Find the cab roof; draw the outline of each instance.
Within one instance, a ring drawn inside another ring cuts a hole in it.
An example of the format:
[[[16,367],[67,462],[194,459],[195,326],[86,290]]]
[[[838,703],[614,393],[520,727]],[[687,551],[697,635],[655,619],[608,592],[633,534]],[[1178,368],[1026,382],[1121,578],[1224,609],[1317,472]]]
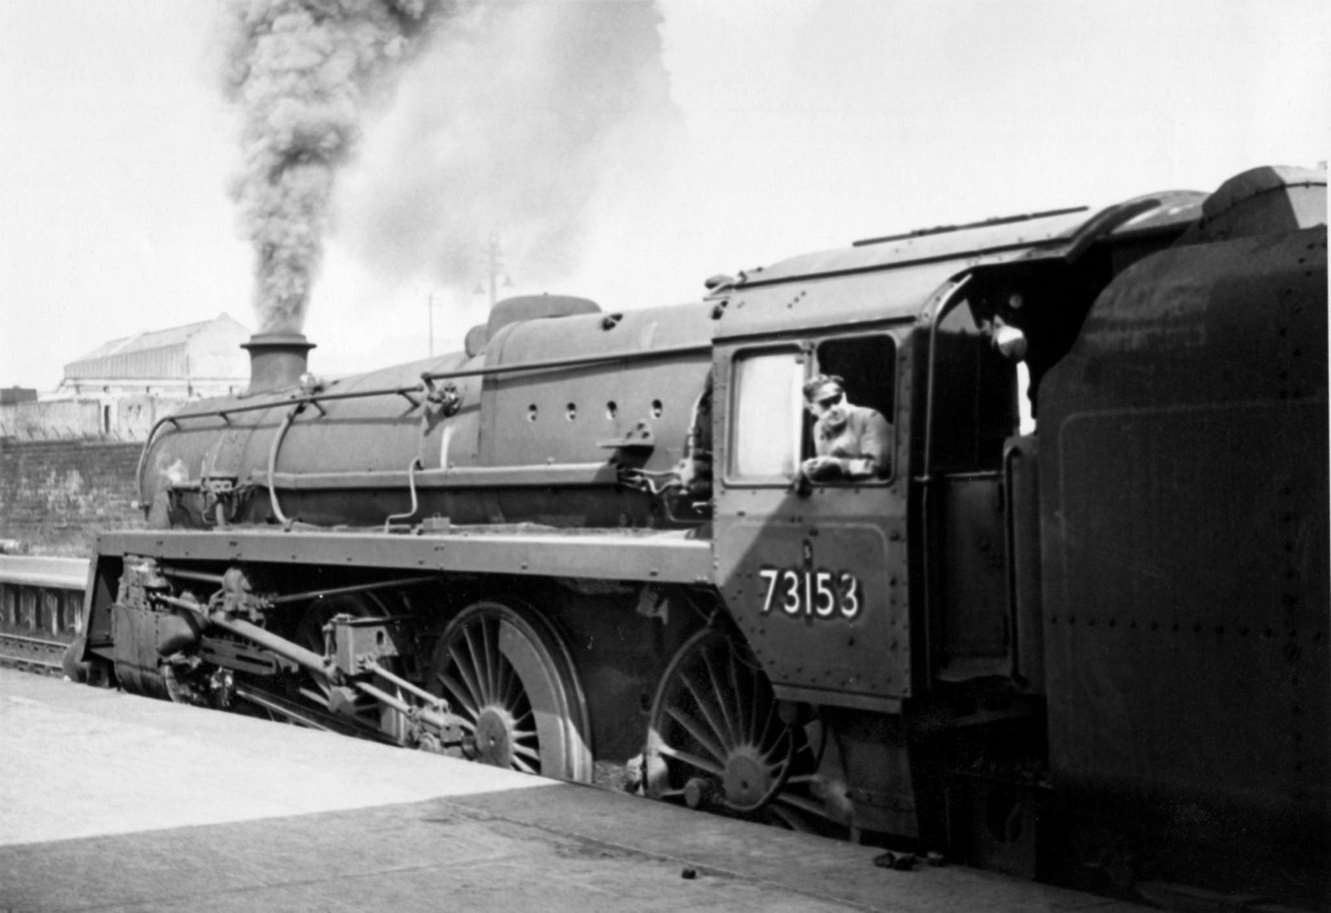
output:
[[[924,262],[954,259],[977,263],[1000,259],[1064,256],[1102,239],[1128,234],[1179,228],[1198,219],[1206,194],[1194,191],[1171,191],[1134,198],[1093,213],[1087,206],[996,218],[972,223],[923,229],[901,234],[855,241],[850,246],[796,256],[742,274],[736,289],[801,279],[811,279],[857,271],[900,268]]]
[[[1094,244],[1153,234],[1176,235],[1198,220],[1206,194],[1194,191],[1168,191],[1134,198],[1094,212],[1084,207],[1032,213],[863,240],[844,247],[795,256],[717,283],[708,298],[717,302],[716,338],[764,335],[816,325],[864,323],[915,317],[936,290],[949,280],[978,267],[1016,262],[1060,259],[1072,263]]]

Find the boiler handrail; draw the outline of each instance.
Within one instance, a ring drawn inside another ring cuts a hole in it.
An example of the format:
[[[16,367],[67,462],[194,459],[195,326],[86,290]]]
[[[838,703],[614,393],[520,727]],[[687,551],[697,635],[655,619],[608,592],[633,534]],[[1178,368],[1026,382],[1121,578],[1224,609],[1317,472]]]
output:
[[[311,392],[303,394],[293,394],[252,403],[191,412],[176,413],[157,420],[151,428],[141,451],[136,471],[136,482],[141,497],[143,493],[143,472],[148,450],[164,424],[179,426],[180,421],[188,419],[221,417],[225,423],[230,414],[267,410],[289,405],[316,405],[325,402],[382,396],[404,396],[416,409],[421,403],[410,394],[428,396],[432,381],[477,376],[488,376],[594,365],[620,361],[642,361],[688,354],[711,354],[711,342],[650,349],[615,352],[530,362],[486,366],[449,371],[422,371],[420,385],[390,387],[348,392]]]

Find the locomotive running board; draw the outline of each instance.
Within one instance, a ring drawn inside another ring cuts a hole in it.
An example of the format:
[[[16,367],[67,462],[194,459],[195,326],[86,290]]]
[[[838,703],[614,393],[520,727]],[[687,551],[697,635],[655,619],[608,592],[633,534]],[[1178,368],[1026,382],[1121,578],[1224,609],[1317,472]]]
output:
[[[695,584],[711,583],[714,571],[711,540],[698,538],[692,530],[548,530],[493,533],[457,531],[418,535],[386,534],[382,532],[236,527],[224,530],[154,530],[107,533],[98,538],[99,555],[145,554],[162,559],[227,562],[244,561],[455,572],[508,574]]]

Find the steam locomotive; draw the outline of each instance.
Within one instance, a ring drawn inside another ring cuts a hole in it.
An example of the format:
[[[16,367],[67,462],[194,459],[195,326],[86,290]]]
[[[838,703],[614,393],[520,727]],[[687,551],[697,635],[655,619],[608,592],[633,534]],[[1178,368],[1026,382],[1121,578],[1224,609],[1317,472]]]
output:
[[[259,334],[250,341],[253,381],[244,395],[200,403],[158,422],[143,451],[138,479],[149,528],[100,537],[75,656],[87,677],[132,691],[259,714],[560,778],[611,783],[661,800],[843,836],[937,850],[979,866],[1131,894],[1137,884],[1179,883],[1321,907],[1331,898],[1331,719],[1329,715],[1326,172],[1266,166],[1237,175],[1211,194],[1177,191],[1141,196],[1101,210],[1065,209],[877,238],[710,280],[699,303],[608,311],[588,299],[541,295],[502,300],[455,354],[328,382],[306,372],[309,342],[297,334]],[[800,387],[814,374],[839,375],[849,399],[889,419],[892,463],[884,477],[808,481],[799,468],[814,446]]]

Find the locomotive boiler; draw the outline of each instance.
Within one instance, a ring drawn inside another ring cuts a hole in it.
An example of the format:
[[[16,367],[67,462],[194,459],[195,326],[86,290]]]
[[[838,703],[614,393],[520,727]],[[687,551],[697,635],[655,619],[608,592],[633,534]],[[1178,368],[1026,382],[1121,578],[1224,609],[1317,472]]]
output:
[[[1317,907],[1331,898],[1331,721],[1328,714],[1327,332],[1325,171],[1259,167],[1209,193],[1151,193],[1099,210],[1059,210],[878,238],[711,280],[697,304],[615,310],[578,297],[532,296],[501,301],[456,354],[328,382],[307,373],[303,336],[254,337],[252,386],[243,396],[198,403],[158,423],[144,449],[138,477],[149,528],[100,538],[77,657],[89,677],[139,692],[251,712],[552,776],[614,784],[666,801],[827,833],[937,850],[978,865],[1127,893],[1177,882]],[[850,401],[875,408],[890,421],[890,468],[882,478],[808,481],[798,470],[814,446],[800,387],[816,373],[841,376]]]

